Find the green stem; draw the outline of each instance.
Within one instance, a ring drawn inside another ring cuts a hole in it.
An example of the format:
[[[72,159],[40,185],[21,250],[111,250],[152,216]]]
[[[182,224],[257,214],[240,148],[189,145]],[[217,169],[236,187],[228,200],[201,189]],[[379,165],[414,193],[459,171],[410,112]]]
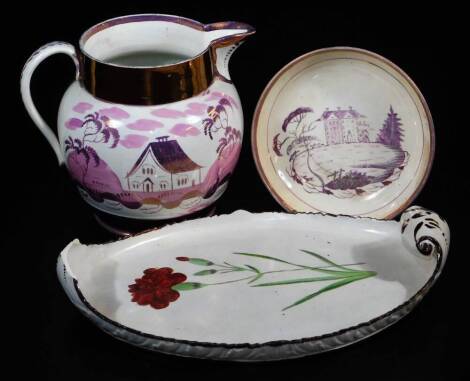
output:
[[[289,269],[272,271],[268,271],[263,273],[264,276],[264,274],[279,273],[283,272],[300,271],[304,271],[308,269],[303,268],[299,268],[297,269]],[[352,263],[350,264],[345,264],[340,266],[350,266],[363,265],[366,263]],[[333,267],[337,267],[335,266],[331,265],[329,266],[325,266],[317,267],[320,269],[324,269]],[[356,271],[360,271],[358,270],[353,270]]]
[[[204,285],[208,286],[219,285],[225,284],[234,283],[249,279],[254,278],[253,276],[250,276],[246,277],[234,280],[221,282],[213,283],[207,283]]]
[[[237,252],[234,253],[234,254],[247,256],[259,258],[263,259],[267,259],[275,261],[293,266],[314,271],[316,271],[332,275],[337,275],[356,272],[356,270],[348,271],[331,270],[327,270],[323,267],[315,267],[303,265],[298,264],[287,261],[273,257],[257,254]]]
[[[250,279],[258,279],[267,274],[282,272],[297,271],[304,270],[306,269],[300,269],[282,270],[263,272],[257,273],[253,270],[249,269],[245,269],[243,270],[255,272],[255,276],[252,275],[245,277],[233,280],[213,283],[208,283],[204,284],[207,286],[220,285],[234,283]],[[371,275],[367,275],[370,276],[375,275],[375,272],[367,271],[357,271],[349,273],[343,272],[345,273],[342,277],[338,277],[338,279],[343,278],[355,277],[362,276],[365,274],[374,273]]]
[[[220,272],[221,274],[226,273],[238,271],[246,271],[257,272],[254,270],[249,268],[245,268],[236,266],[229,267],[227,266],[214,263],[214,265],[220,267],[225,268],[230,270]],[[276,273],[288,272],[297,271],[304,271],[308,269],[301,267],[303,268],[291,269],[277,270],[273,271],[269,271],[258,273],[263,275],[267,274]],[[366,263],[360,262],[358,263],[353,263],[341,265],[339,266],[356,266],[363,265]],[[326,269],[338,266],[330,265],[328,266],[319,266],[318,269]],[[357,270],[353,270],[354,273]],[[350,270],[348,273],[351,272]]]
[[[354,273],[349,273],[340,276],[336,275],[316,276],[318,277],[300,278],[290,279],[270,282],[253,285],[252,287],[280,286],[285,285],[297,284],[302,283],[307,283],[323,281],[334,280],[342,280],[351,278],[366,277],[372,276],[376,274],[375,272],[367,271],[358,271]]]
[[[226,266],[228,265],[214,263],[214,266],[225,268],[230,269],[234,267],[232,266]]]
[[[365,279],[369,277],[375,276],[377,273],[373,271],[364,271],[356,276],[349,276],[339,280],[336,282],[328,285],[319,290],[300,299],[288,306],[283,308],[282,311],[284,311],[310,300],[315,297],[321,294],[343,286],[357,281]]]

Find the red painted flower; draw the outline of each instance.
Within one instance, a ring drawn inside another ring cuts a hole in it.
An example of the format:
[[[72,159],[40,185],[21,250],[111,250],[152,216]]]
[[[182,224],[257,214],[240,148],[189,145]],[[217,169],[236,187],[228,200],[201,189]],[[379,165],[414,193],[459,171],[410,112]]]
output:
[[[179,256],[181,257],[177,257],[175,258],[179,261],[187,261],[191,260],[187,257],[183,257]]]
[[[173,269],[166,267],[162,268],[149,268],[144,271],[144,275],[140,278],[136,279],[134,284],[129,285],[129,291],[132,295],[132,301],[140,305],[151,305],[153,308],[158,309],[166,308],[170,303],[176,301],[179,297],[179,293],[171,288],[171,287],[184,282],[187,278],[183,273],[173,273]]]

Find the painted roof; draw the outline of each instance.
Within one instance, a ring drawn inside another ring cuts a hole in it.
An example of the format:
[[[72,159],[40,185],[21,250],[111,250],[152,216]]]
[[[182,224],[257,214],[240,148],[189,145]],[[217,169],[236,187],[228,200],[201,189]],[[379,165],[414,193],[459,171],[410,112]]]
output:
[[[322,115],[317,121],[326,119],[332,115],[339,119],[343,119],[349,114],[354,118],[361,118],[366,117],[355,110],[351,108],[347,109],[342,109],[338,108],[337,110],[325,110]]]
[[[176,140],[168,140],[168,136],[156,138],[158,140],[148,144],[126,177],[131,176],[139,167],[149,150],[151,151],[158,162],[168,173],[178,173],[196,170],[202,168],[201,166],[197,164],[188,157]]]

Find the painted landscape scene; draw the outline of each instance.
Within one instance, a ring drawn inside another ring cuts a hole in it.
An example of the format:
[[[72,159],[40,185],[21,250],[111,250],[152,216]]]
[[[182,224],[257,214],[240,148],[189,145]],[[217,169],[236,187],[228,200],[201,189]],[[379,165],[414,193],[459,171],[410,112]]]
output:
[[[206,117],[200,126],[196,126],[179,123],[168,131],[175,136],[196,136],[202,133],[206,136],[199,140],[202,145],[205,139],[215,140],[217,144],[215,159],[209,167],[202,166],[187,155],[176,137],[159,133],[151,140],[142,135],[129,134],[124,137],[113,125],[111,118],[103,112],[94,112],[87,115],[83,119],[73,118],[67,122],[69,129],[77,130],[78,134],[73,138],[69,136],[64,142],[67,166],[71,175],[85,198],[90,197],[94,202],[101,203],[110,200],[131,209],[137,209],[145,205],[168,209],[176,208],[186,201],[185,206],[189,207],[193,204],[196,209],[203,208],[209,199],[217,196],[218,192],[226,184],[234,169],[240,153],[242,138],[241,132],[229,124],[228,108],[238,107],[234,101],[224,97],[217,96],[217,103],[209,106],[199,105]],[[126,163],[126,175],[120,178],[100,154],[101,150],[113,150],[117,147],[141,147],[134,162]],[[163,126],[158,120],[139,120],[128,125],[129,128],[145,130]],[[114,118],[127,118],[128,114],[123,110],[115,108],[111,110]],[[173,116],[177,111],[164,109],[167,114],[171,111]],[[194,107],[188,111],[195,112]]]
[[[409,155],[402,147],[404,136],[401,120],[391,105],[384,117],[384,122],[380,128],[371,128],[367,117],[351,107],[332,110],[327,109],[316,119],[312,108],[306,107],[297,108],[286,117],[281,127],[281,132],[274,136],[272,149],[277,156],[288,157],[287,174],[308,193],[321,193],[342,198],[347,198],[369,193],[388,185],[397,179],[407,162]]]

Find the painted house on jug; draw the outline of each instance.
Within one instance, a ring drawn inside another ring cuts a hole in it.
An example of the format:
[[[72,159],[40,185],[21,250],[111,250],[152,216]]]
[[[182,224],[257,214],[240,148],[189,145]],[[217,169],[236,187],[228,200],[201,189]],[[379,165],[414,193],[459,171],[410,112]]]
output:
[[[136,162],[131,170],[127,175],[128,189],[135,192],[155,192],[168,191],[195,186],[201,183],[201,167],[190,159],[182,149],[176,140],[168,140],[168,136],[157,137],[156,141],[149,143]]]
[[[335,144],[365,142],[369,142],[368,129],[369,126],[365,116],[359,113],[351,107],[348,109],[329,110],[328,107],[317,121],[323,122],[325,130],[326,145]]]

